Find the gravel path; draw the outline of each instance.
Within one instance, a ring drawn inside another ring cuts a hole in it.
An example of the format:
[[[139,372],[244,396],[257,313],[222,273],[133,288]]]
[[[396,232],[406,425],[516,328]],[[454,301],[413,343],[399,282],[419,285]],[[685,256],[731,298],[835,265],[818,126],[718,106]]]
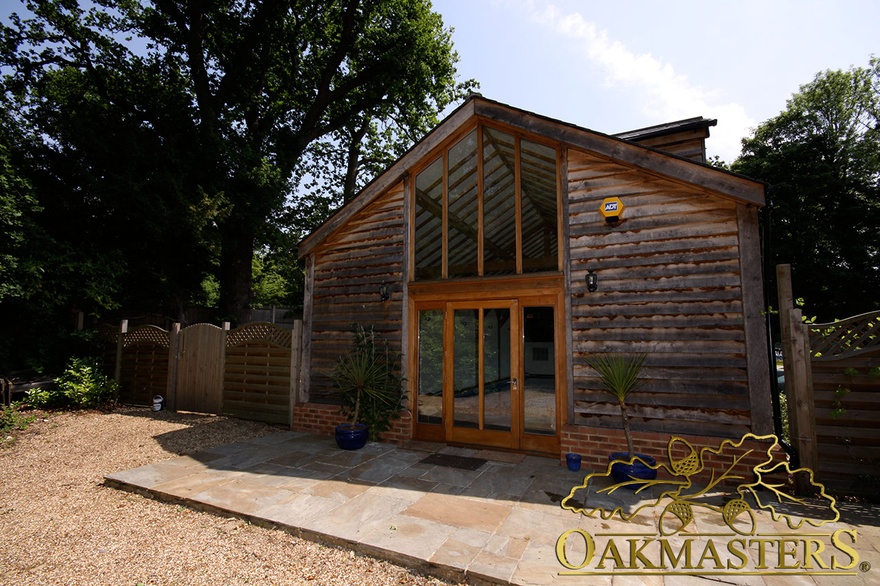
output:
[[[120,408],[111,413],[89,412],[60,413],[39,420],[0,449],[0,584],[142,585],[333,584],[446,584],[389,563],[300,539],[282,531],[266,529],[243,522],[152,500],[103,486],[103,475],[210,447],[279,431],[278,427],[221,417],[151,411],[145,408]]]

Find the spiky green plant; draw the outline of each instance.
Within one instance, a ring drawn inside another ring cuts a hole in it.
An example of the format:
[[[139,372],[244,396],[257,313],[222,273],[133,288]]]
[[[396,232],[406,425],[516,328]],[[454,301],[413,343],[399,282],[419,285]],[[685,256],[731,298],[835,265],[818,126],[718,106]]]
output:
[[[369,426],[370,440],[377,441],[380,433],[389,429],[391,420],[399,418],[404,396],[403,380],[400,374],[399,355],[389,348],[387,341],[378,338],[372,328],[367,329],[354,323],[355,344],[352,351],[340,356],[333,371],[330,376],[341,395],[343,403],[342,408],[344,414],[349,417],[352,423],[363,423]]]
[[[640,376],[646,357],[646,353],[641,353],[632,355],[615,353],[601,353],[587,358],[587,364],[599,374],[603,389],[617,400],[621,413],[623,428],[627,443],[628,457],[633,458],[635,452],[629,424],[626,402],[627,397],[644,383]]]

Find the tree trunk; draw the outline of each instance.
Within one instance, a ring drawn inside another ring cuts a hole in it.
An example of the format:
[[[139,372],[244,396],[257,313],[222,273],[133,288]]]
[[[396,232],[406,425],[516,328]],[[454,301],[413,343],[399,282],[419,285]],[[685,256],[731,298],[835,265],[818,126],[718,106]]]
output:
[[[221,248],[219,281],[220,289],[219,308],[223,319],[227,319],[237,324],[246,323],[250,318],[250,306],[252,283],[252,266],[254,242],[254,236],[252,231],[235,226],[225,225],[221,235]]]
[[[361,126],[351,134],[346,157],[346,171],[343,189],[343,201],[346,203],[354,198],[357,178],[360,167],[361,143],[369,127],[370,120],[368,118],[363,121]]]

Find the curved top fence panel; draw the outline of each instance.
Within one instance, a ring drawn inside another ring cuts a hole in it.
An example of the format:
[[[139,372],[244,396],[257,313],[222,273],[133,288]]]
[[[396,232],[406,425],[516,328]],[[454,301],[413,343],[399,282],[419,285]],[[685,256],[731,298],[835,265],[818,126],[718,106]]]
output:
[[[150,325],[138,327],[124,334],[124,340],[123,344],[125,347],[140,343],[150,343],[165,347],[170,347],[169,332],[156,326]]]
[[[256,322],[243,325],[228,332],[226,342],[227,347],[231,347],[238,346],[253,341],[263,341],[280,347],[287,348],[291,347],[292,336],[291,331],[267,322]]]
[[[855,316],[837,322],[809,325],[809,333],[810,351],[812,355],[812,359],[818,361],[835,359],[863,353],[871,350],[880,348],[880,310]]]

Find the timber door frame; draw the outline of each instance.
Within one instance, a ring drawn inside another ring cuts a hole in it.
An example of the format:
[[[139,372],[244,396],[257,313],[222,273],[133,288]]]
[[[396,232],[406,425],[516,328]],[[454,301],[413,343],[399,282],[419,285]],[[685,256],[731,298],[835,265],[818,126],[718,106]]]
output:
[[[447,442],[478,445],[514,449],[518,447],[518,438],[522,432],[521,419],[522,409],[519,392],[522,368],[520,359],[521,351],[521,343],[518,338],[521,328],[519,316],[520,308],[516,299],[492,299],[494,300],[448,302],[444,313],[443,422]],[[484,428],[485,392],[484,313],[493,309],[509,310],[509,379],[507,392],[510,398],[509,413],[510,430],[505,431]],[[472,310],[480,311],[478,334],[478,429],[455,425],[455,400],[454,391],[451,387],[454,379],[455,358],[449,359],[455,348],[454,334],[456,310]]]
[[[560,435],[568,415],[568,391],[566,329],[563,278],[560,274],[528,277],[504,278],[451,282],[411,283],[408,304],[409,317],[408,386],[413,422],[413,437],[421,440],[504,448],[519,451],[558,455],[560,447]],[[516,394],[521,395],[525,385],[523,353],[523,307],[552,307],[554,312],[554,366],[556,390],[554,403],[556,412],[555,435],[528,434],[524,432],[522,400],[517,397],[518,413],[511,423],[516,432],[512,446],[501,446],[496,443],[481,443],[478,438],[452,438],[451,427],[451,384],[452,343],[450,339],[454,308],[504,305],[513,302],[517,325],[515,333],[518,365],[516,375],[520,384]],[[419,313],[430,310],[442,311],[444,323],[443,330],[443,406],[442,423],[420,423],[418,411],[419,365]]]

